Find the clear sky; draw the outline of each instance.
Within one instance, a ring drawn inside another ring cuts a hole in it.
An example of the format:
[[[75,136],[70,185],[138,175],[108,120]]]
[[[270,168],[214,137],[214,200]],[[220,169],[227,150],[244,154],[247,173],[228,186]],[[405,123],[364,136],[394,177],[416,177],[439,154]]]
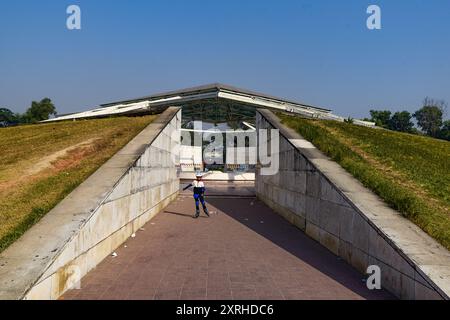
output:
[[[49,96],[55,103],[60,114],[92,108],[101,103],[214,82],[220,82],[332,109],[341,116],[365,117],[371,108],[416,111],[425,96],[450,101],[450,0],[444,0],[342,0],[267,1],[257,0],[220,1],[204,0],[177,1],[169,0],[39,0],[0,1],[0,107],[7,107],[16,112],[23,112],[33,101]],[[72,4],[80,5],[82,13],[82,29],[71,31],[66,28],[66,8]],[[371,4],[380,5],[382,14],[382,30],[368,30],[366,26],[367,8]]]

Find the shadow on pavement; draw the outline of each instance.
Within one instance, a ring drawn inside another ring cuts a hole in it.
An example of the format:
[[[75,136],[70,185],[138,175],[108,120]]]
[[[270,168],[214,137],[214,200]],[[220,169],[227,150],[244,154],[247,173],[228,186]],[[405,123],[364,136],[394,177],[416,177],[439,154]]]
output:
[[[189,214],[182,213],[178,212],[168,211],[167,210],[163,212],[166,214],[170,214],[174,215],[181,216],[193,219],[193,215]],[[208,217],[204,216],[202,214],[197,218],[206,218]]]
[[[366,287],[364,280],[365,276],[361,274],[355,269],[298,229],[276,213],[262,202],[256,199],[232,199],[234,200],[215,198],[207,198],[207,202],[225,214],[259,234],[303,261],[339,283],[363,297],[369,299],[396,299],[386,291],[382,290],[378,291],[369,291]]]

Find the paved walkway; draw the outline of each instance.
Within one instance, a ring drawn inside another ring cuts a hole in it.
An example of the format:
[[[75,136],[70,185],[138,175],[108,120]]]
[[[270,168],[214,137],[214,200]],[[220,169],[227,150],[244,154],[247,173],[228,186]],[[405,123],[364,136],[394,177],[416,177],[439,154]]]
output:
[[[81,290],[68,291],[61,299],[337,299],[388,299],[393,297],[384,291],[369,291],[362,280],[363,276],[279,216],[261,202],[251,198],[211,197],[207,198],[212,216],[193,219],[194,207],[192,198],[182,194],[163,212],[158,215],[116,251],[117,257],[108,257],[101,264],[82,279]]]

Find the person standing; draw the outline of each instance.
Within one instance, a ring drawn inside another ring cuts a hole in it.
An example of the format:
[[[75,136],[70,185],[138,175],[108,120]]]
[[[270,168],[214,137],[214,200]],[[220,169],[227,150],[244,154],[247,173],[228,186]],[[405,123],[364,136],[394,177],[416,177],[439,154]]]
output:
[[[204,213],[209,217],[210,216],[204,199],[204,194],[206,189],[203,181],[202,180],[202,174],[197,172],[196,176],[196,180],[195,180],[190,184],[183,189],[184,190],[189,189],[187,188],[193,187],[193,195],[195,202],[196,209],[196,213],[193,218],[198,218],[200,214],[199,202],[200,204],[201,202],[203,209]]]

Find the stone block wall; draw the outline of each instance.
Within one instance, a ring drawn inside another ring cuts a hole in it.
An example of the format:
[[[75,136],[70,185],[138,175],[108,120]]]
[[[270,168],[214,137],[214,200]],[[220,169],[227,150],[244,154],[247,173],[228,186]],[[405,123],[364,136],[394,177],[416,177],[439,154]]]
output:
[[[256,122],[257,130],[266,129],[278,129],[280,134],[279,147],[279,170],[277,174],[269,176],[261,175],[261,165],[256,171],[256,191],[259,198],[290,222],[365,275],[369,265],[378,265],[381,270],[381,285],[400,299],[448,299],[450,291],[450,253],[412,223],[390,208],[380,199],[364,187],[337,164],[326,157],[310,143],[291,129],[284,126],[274,114],[267,110],[258,110]]]
[[[35,226],[0,256],[0,260],[7,262],[0,270],[0,299],[56,299],[71,287],[78,284],[78,280],[86,274],[173,200],[178,196],[179,184],[178,170],[180,154],[176,152],[180,142],[181,112],[180,108],[169,108],[50,212]],[[44,240],[35,241],[39,238]]]

